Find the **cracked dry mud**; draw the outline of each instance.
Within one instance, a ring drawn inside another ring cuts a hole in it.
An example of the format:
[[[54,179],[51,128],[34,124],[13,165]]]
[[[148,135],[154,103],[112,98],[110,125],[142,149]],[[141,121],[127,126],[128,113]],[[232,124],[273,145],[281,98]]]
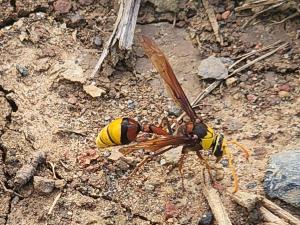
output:
[[[111,9],[114,5],[103,1],[98,5],[76,5],[69,14],[79,11],[87,21],[86,25],[68,27],[70,15],[56,15],[46,1],[25,1],[20,7],[29,13],[20,14],[0,25],[0,180],[12,189],[11,183],[18,169],[27,162],[35,151],[47,151],[47,161],[55,164],[56,177],[66,181],[66,186],[60,190],[56,188],[51,194],[43,194],[35,190],[31,181],[20,190],[21,198],[0,189],[0,224],[12,225],[19,224],[197,224],[200,217],[209,208],[201,192],[199,176],[202,168],[195,155],[191,153],[184,166],[184,179],[186,191],[182,191],[180,176],[175,169],[170,175],[166,173],[167,165],[161,165],[160,158],[148,164],[134,179],[127,181],[123,179],[145,155],[142,151],[127,158],[116,160],[107,156],[106,152],[98,151],[100,157],[92,161],[95,169],[81,168],[77,160],[81,153],[95,148],[94,140],[101,127],[114,118],[127,116],[157,122],[173,102],[167,96],[158,74],[154,73],[151,65],[136,41],[131,57],[114,65],[114,59],[104,65],[103,70],[93,82],[107,92],[104,96],[94,99],[83,90],[83,85],[89,83],[89,77],[101,51],[93,42],[95,35],[99,34],[104,42],[109,37],[116,15]],[[168,57],[178,78],[190,100],[194,99],[198,93],[208,86],[209,81],[201,81],[196,73],[201,60],[213,54],[233,59],[240,54],[250,51],[258,45],[267,45],[279,39],[290,42],[292,51],[278,53],[236,76],[237,80],[234,84],[216,90],[202,101],[197,113],[230,139],[238,139],[252,150],[251,160],[246,163],[239,151],[233,150],[234,158],[240,180],[240,188],[264,195],[262,184],[266,162],[270,154],[299,147],[300,80],[299,61],[300,57],[299,40],[294,37],[300,22],[293,20],[271,29],[267,24],[259,24],[240,33],[235,22],[225,24],[221,31],[229,45],[219,49],[201,5],[197,14],[187,19],[179,18],[177,26],[181,26],[186,21],[186,28],[172,27],[170,13],[151,17],[153,4],[146,4],[151,10],[145,10],[136,31],[153,37]],[[261,220],[250,218],[245,210],[233,203],[227,194],[223,193],[221,197],[234,224],[264,224]],[[53,175],[49,164],[38,167],[36,175],[52,179]],[[225,168],[225,178],[221,182],[228,190],[233,188],[229,169]],[[51,215],[46,215],[59,190],[63,193]],[[176,210],[173,218],[166,219],[166,205],[173,205]],[[189,38],[195,34],[195,30],[199,32],[201,46],[195,47],[196,41]],[[17,64],[28,69],[28,76],[22,76],[16,68]],[[299,217],[299,211],[283,203],[277,202]],[[1,16],[8,19],[9,10],[4,7]],[[179,17],[188,12],[180,10]],[[164,20],[171,23],[157,23]]]

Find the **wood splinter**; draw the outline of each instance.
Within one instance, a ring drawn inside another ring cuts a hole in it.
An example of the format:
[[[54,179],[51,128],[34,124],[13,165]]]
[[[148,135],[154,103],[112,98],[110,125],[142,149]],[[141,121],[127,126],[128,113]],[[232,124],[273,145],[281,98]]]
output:
[[[271,201],[262,196],[253,194],[248,192],[247,192],[240,191],[232,195],[230,195],[234,201],[235,202],[240,205],[246,208],[248,212],[251,212],[254,208],[258,208],[265,221],[267,224],[280,225],[278,224],[285,225],[298,225],[300,224],[300,220],[295,217],[288,212],[277,205]]]
[[[213,188],[210,184],[211,182],[209,176],[205,171],[204,169],[203,173],[200,173],[202,177],[201,176],[202,184],[202,190],[205,197],[208,203],[216,221],[218,225],[232,225],[232,224],[226,211],[219,194],[216,189]],[[209,182],[204,182],[207,181]]]

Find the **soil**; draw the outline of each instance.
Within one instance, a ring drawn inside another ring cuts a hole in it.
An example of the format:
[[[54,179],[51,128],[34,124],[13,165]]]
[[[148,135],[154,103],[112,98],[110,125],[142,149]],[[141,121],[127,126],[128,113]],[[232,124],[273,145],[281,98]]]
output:
[[[63,182],[48,193],[44,193],[33,185],[32,179],[17,191],[22,197],[10,193],[1,188],[0,224],[149,224],[197,224],[202,215],[210,209],[201,191],[199,175],[203,168],[192,151],[184,165],[184,180],[186,191],[182,189],[180,176],[177,169],[167,174],[168,165],[163,165],[161,156],[147,165],[130,181],[124,179],[148,152],[140,151],[126,158],[117,154],[117,148],[96,150],[95,137],[102,127],[114,118],[129,117],[142,121],[158,122],[174,105],[165,90],[164,86],[136,40],[131,53],[108,58],[95,79],[90,75],[112,30],[118,7],[117,1],[98,0],[94,1],[83,0],[75,1],[62,0],[52,1],[0,1],[0,179],[7,188],[13,189],[13,180],[19,168],[29,162],[34,152],[43,151],[47,153],[47,162],[38,167],[34,175]],[[218,21],[224,38],[224,47],[217,43],[202,5],[196,1],[172,1],[168,4],[157,5],[159,1],[143,1],[136,32],[151,36],[166,54],[190,102],[213,81],[199,78],[197,71],[200,61],[212,55],[228,58],[234,61],[243,54],[281,40],[291,43],[288,50],[281,51],[237,74],[235,82],[216,89],[202,101],[196,111],[207,122],[229,139],[237,139],[252,151],[251,159],[247,162],[239,150],[232,148],[240,189],[264,195],[263,182],[265,167],[269,156],[275,153],[299,148],[300,126],[300,41],[299,37],[300,21],[298,17],[274,26],[271,21],[282,19],[292,12],[279,12],[275,14],[266,14],[242,31],[241,26],[251,15],[241,17],[234,13],[234,1],[213,1],[215,9],[220,15],[226,10],[232,12],[228,18]],[[251,215],[234,203],[226,192],[222,192],[221,197],[233,224],[263,224],[258,215]],[[93,83],[105,91],[104,95],[94,98],[85,92],[83,86]],[[230,171],[223,159],[225,178],[220,182],[230,193],[233,184]],[[299,210],[277,200],[273,200],[299,218]],[[48,212],[55,198],[61,192],[61,196],[49,216]],[[173,26],[175,13],[177,18]],[[54,174],[51,165],[55,165]]]

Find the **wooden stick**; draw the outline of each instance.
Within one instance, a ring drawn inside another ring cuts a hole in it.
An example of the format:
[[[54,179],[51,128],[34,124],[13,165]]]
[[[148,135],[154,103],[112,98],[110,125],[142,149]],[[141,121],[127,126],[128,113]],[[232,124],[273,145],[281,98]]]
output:
[[[276,215],[280,216],[279,217],[284,219],[290,223],[288,224],[294,225],[298,225],[300,224],[300,220],[295,217],[288,212],[277,205],[271,201],[265,198],[263,198],[262,203],[264,206],[266,208]]]
[[[232,225],[232,224],[226,211],[219,194],[216,189],[215,189],[210,185],[210,179],[208,174],[205,175],[203,170],[203,172],[199,174],[201,174],[202,188],[203,193],[209,205],[218,225]],[[209,182],[205,182],[205,180],[208,180]]]
[[[285,0],[258,0],[258,1],[247,3],[242,5],[242,6],[235,8],[235,11],[238,12],[244,10],[253,8],[267,5],[276,4],[281,2],[285,2]]]
[[[59,193],[55,198],[50,208],[49,209],[48,214],[47,212],[48,215],[52,214],[52,212],[59,199],[61,196],[62,192],[59,192]]]
[[[285,222],[278,217],[271,213],[269,210],[262,206],[261,208],[260,206],[260,211],[262,215],[263,216],[265,221],[268,222],[273,223],[277,225],[289,225],[289,224]]]
[[[223,42],[223,38],[220,33],[219,27],[215,14],[213,7],[210,4],[208,0],[203,0],[202,2],[207,14],[212,27],[215,35],[216,36],[216,40],[220,43],[221,47],[224,43]]]
[[[104,60],[108,55],[111,48],[115,45],[118,40],[119,42],[119,49],[123,49],[130,50],[133,42],[134,32],[141,0],[121,0],[117,18],[114,27],[114,29],[109,39],[106,44],[100,57],[91,75],[93,79],[100,68]]]
[[[269,6],[269,7],[254,14],[242,27],[243,30],[251,21],[252,21],[258,16],[265,12],[278,7],[282,5],[283,3],[284,5],[284,2],[280,2],[280,3],[273,5]]]
[[[282,224],[286,224],[287,221],[290,225],[298,225],[300,224],[300,220],[295,217],[288,212],[277,205],[271,201],[259,195],[253,194],[252,193],[239,191],[240,192],[238,192],[234,194],[229,194],[236,203],[244,207],[250,212],[255,208],[260,205],[263,205],[260,209],[267,222],[278,224],[278,221],[282,222]]]

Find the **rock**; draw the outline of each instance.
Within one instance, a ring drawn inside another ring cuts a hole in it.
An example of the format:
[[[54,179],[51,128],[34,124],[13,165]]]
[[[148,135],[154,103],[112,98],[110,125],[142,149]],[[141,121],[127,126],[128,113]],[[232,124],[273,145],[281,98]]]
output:
[[[225,174],[224,170],[216,170],[215,180],[216,179],[218,181],[220,181],[224,179]]]
[[[57,64],[53,66],[50,72],[51,73],[61,73],[61,75],[63,78],[72,82],[78,82],[82,84],[85,83],[86,79],[84,75],[82,67],[77,64],[75,60],[65,60],[64,64]],[[62,71],[64,72],[59,72]]]
[[[54,183],[55,187],[56,188],[61,189],[65,187],[66,183],[67,182],[63,179],[58,179],[60,180],[55,180],[55,185]]]
[[[168,220],[169,219],[177,216],[179,212],[177,208],[173,203],[169,202],[168,201],[165,205],[165,220]]]
[[[96,36],[93,41],[96,46],[101,47],[103,42],[100,36]]]
[[[20,76],[28,76],[29,74],[29,72],[27,68],[21,65],[17,64],[16,67],[17,71],[22,75]]]
[[[111,120],[111,116],[108,115],[104,117],[104,120],[107,121]]]
[[[95,97],[99,97],[106,93],[106,91],[104,89],[97,87],[93,85],[84,85],[83,88],[86,93],[95,98]]]
[[[289,96],[289,92],[285,91],[280,91],[279,90],[278,95],[280,98],[284,98]]]
[[[111,153],[109,157],[107,158],[113,161],[115,161],[119,159],[121,157],[123,157],[123,154],[119,152],[119,148],[121,147],[111,147],[111,149],[110,153]]]
[[[278,86],[278,89],[281,91],[289,92],[291,89],[291,88],[288,84],[285,84]]]
[[[208,225],[212,224],[213,220],[213,215],[211,211],[208,211],[204,213],[199,221],[198,225]]]
[[[127,101],[127,105],[129,109],[131,109],[135,108],[135,102],[134,101],[130,99],[130,100]]]
[[[179,107],[175,105],[172,105],[167,107],[168,115],[170,116],[174,116],[179,117],[181,115],[182,111],[183,110]]]
[[[54,10],[59,13],[62,14],[68,13],[71,10],[72,6],[71,1],[69,0],[58,0],[53,4],[54,6]]]
[[[221,16],[223,20],[227,20],[231,13],[231,12],[227,10],[226,12],[225,10],[224,14],[223,12]]]
[[[246,183],[246,188],[249,189],[254,189],[257,185],[257,183],[255,182],[251,182],[247,184]]]
[[[215,57],[215,56],[211,56],[206,59],[202,60],[199,67],[198,68],[198,75],[205,79],[211,78],[212,79],[223,79],[228,76],[228,71],[221,59]]]
[[[258,97],[257,96],[252,94],[248,94],[247,96],[247,100],[251,102],[252,103],[254,103],[257,99]]]
[[[148,0],[148,2],[153,4],[155,7],[155,11],[159,12],[160,13],[173,12],[177,12],[178,10],[178,3],[180,3],[176,0],[167,0],[163,1],[159,0]]]
[[[300,149],[293,150],[279,153],[278,153],[271,156],[268,162],[264,182],[264,188],[268,196],[272,198],[278,198],[300,209],[300,175],[299,171],[300,165]]]
[[[237,78],[231,77],[227,79],[226,80],[226,85],[228,86],[232,86],[237,80]]]
[[[69,20],[67,22],[67,26],[71,28],[75,28],[84,26],[86,24],[86,20],[78,13],[71,15]]]
[[[172,164],[177,163],[181,155],[182,150],[182,146],[178,146],[178,147],[172,149],[164,153],[163,156],[165,160],[164,164]]]
[[[55,180],[46,178],[39,176],[34,176],[33,180],[34,188],[37,191],[42,193],[46,193],[47,194],[52,192],[55,186]]]
[[[77,158],[78,161],[81,168],[86,168],[93,162],[97,161],[99,157],[99,156],[96,150],[94,149],[91,149],[87,150],[81,153],[80,154]]]

